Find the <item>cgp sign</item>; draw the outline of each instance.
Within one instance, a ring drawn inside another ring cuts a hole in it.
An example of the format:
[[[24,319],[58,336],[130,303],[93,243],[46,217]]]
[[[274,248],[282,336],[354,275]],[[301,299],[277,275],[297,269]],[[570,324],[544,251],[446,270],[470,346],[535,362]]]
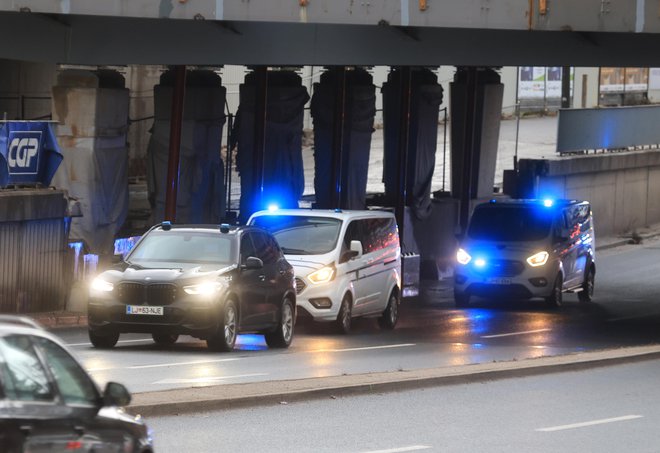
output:
[[[11,185],[33,186],[38,184],[49,185],[54,174],[62,159],[57,143],[49,122],[16,121],[17,122],[0,122],[0,187]]]

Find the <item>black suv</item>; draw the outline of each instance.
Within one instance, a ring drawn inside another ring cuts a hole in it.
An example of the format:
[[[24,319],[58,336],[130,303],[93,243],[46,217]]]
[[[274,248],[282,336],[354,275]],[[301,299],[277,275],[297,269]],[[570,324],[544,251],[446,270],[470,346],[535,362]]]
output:
[[[288,347],[292,341],[296,314],[294,275],[292,267],[286,260],[278,244],[270,234],[260,228],[250,227],[172,225],[167,221],[151,228],[139,241],[121,263],[101,274],[91,283],[88,311],[90,341],[95,347],[110,348],[116,344],[120,333],[150,333],[157,344],[173,344],[181,333],[207,340],[208,348],[225,351],[233,349],[238,333],[253,332],[264,334],[269,347]]]
[[[117,407],[129,405],[130,395],[123,385],[111,382],[107,384],[105,391],[102,395],[93,381],[62,343],[29,318],[0,315],[0,451],[10,453],[27,452],[31,453],[77,451],[85,452],[116,451],[139,453],[153,453],[153,443],[148,429],[139,417],[130,416]]]

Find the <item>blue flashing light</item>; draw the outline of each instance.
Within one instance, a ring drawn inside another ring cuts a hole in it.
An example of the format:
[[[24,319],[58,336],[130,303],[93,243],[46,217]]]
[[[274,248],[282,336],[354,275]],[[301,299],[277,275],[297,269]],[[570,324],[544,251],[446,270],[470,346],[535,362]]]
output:
[[[496,199],[492,199],[488,201],[491,203],[496,203]]]
[[[278,210],[279,210],[279,206],[277,204],[271,203],[273,204],[269,204],[267,209],[268,209],[269,212],[274,212]]]
[[[480,267],[484,267],[486,265],[486,261],[482,258],[479,258],[475,260],[475,266]]]
[[[223,233],[228,233],[230,230],[230,225],[226,223],[222,223],[220,226],[220,231]]]
[[[170,230],[172,225],[170,221],[164,221],[160,223],[163,230],[168,231]]]
[[[140,238],[140,236],[132,236],[134,237],[122,238],[116,239],[114,243],[114,255],[124,255],[130,252]]]
[[[546,199],[543,201],[543,205],[548,208],[553,206],[554,202],[552,199]]]

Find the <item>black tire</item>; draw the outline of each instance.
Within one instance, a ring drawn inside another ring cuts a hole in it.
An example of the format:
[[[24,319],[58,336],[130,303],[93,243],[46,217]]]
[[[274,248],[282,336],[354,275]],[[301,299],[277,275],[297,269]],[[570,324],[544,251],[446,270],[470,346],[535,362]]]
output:
[[[177,334],[165,334],[159,333],[161,334],[152,334],[152,336],[153,340],[156,344],[165,346],[168,345],[173,345],[178,339],[179,335]]]
[[[228,300],[224,306],[217,330],[214,335],[206,340],[208,348],[215,351],[229,352],[233,350],[238,332],[238,311],[236,302],[232,300]]]
[[[578,294],[578,298],[580,302],[587,303],[593,301],[593,297],[595,285],[595,270],[593,266],[590,266],[588,271],[586,275],[585,274],[585,279],[582,285],[582,290]]]
[[[470,300],[470,296],[469,294],[461,293],[457,293],[455,292],[454,296],[455,306],[459,308],[465,308],[469,306]]]
[[[557,308],[561,307],[563,299],[563,281],[562,274],[559,272],[555,280],[551,294],[547,297],[545,299],[547,305],[552,308]]]
[[[381,328],[389,330],[393,330],[396,326],[399,316],[399,301],[398,292],[396,288],[392,290],[392,291],[389,297],[388,304],[378,321]]]
[[[288,297],[284,299],[282,305],[280,319],[278,326],[274,332],[269,332],[264,335],[267,345],[271,348],[288,348],[292,341],[294,334],[295,318],[294,316],[295,312],[293,303]]]
[[[110,349],[114,347],[118,341],[119,337],[119,333],[113,332],[103,334],[89,330],[88,331],[89,339],[94,347],[100,349]]]
[[[352,313],[352,307],[350,295],[346,294],[342,300],[337,318],[335,322],[338,332],[342,334],[347,334],[351,331]]]

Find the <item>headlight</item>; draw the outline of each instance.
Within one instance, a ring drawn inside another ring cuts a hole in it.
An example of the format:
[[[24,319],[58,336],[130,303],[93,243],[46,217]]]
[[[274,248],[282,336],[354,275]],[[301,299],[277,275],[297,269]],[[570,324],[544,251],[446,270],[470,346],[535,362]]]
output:
[[[464,249],[460,248],[459,248],[457,252],[456,258],[459,264],[466,265],[470,262],[472,258]]]
[[[190,295],[194,295],[209,296],[214,294],[219,291],[222,286],[219,282],[205,282],[199,284],[187,286],[183,288],[186,293]]]
[[[92,281],[91,286],[90,286],[92,290],[100,292],[109,292],[113,291],[114,285],[98,277]]]
[[[332,266],[327,266],[320,269],[308,275],[308,279],[313,283],[317,284],[330,282],[334,278],[335,274],[335,268]]]
[[[541,251],[527,258],[527,260],[526,260],[530,266],[535,267],[541,266],[545,264],[548,260],[549,256],[549,253],[545,251]]]

